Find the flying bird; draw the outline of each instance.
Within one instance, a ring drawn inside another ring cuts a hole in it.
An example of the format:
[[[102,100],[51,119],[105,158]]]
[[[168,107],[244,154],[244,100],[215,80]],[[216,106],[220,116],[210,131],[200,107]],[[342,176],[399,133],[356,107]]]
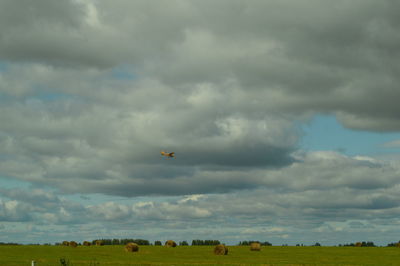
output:
[[[161,155],[164,156],[171,158],[175,158],[174,152],[166,153],[168,152],[161,151]]]

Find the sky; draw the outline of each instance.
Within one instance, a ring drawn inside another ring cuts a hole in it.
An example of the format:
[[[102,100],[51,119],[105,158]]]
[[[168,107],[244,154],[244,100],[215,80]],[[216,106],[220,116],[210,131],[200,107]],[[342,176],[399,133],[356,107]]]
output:
[[[392,0],[325,0],[217,0],[132,1],[128,0],[34,0],[1,0],[0,5],[0,242],[37,243],[53,243],[65,240],[81,241],[102,238],[143,238],[151,241],[213,239],[232,245],[244,240],[270,241],[273,245],[315,244],[330,245],[368,241],[383,245],[400,240],[400,90],[400,63],[399,2]],[[176,158],[161,157],[160,150],[175,151]]]

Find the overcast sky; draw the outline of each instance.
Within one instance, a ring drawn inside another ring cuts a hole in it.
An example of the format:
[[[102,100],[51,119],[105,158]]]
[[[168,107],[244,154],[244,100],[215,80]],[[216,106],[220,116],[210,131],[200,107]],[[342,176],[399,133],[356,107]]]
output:
[[[42,243],[69,240],[81,241],[99,238],[143,238],[151,240],[167,240],[218,239],[231,245],[243,240],[269,241],[273,244],[319,243],[329,245],[369,240],[382,245],[400,240],[400,87],[400,32],[400,2],[393,0],[254,0],[182,1],[78,0],[0,0],[0,242]],[[169,159],[160,155],[161,150],[174,151],[177,158]]]

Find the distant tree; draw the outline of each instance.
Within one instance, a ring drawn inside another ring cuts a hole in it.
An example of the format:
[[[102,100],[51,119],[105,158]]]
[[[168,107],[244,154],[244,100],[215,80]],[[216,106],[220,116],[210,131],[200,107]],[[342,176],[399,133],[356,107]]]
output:
[[[197,240],[192,240],[192,246],[200,245],[204,245],[204,240],[195,239]]]
[[[178,245],[183,246],[188,246],[189,245],[187,241],[182,241],[178,243],[180,244]]]
[[[120,245],[120,240],[118,239],[113,239],[112,241],[112,245]]]
[[[192,246],[201,245],[216,245],[220,244],[220,241],[218,240],[204,240],[194,239],[196,240],[192,240]]]
[[[220,243],[220,241],[218,240],[205,240],[204,243],[204,245],[210,245],[208,246],[219,245]]]
[[[139,245],[150,245],[150,242],[148,240],[142,239],[135,239],[133,242]]]
[[[157,246],[162,246],[162,242],[158,240],[154,242],[154,245]]]
[[[345,244],[340,244],[339,246],[347,247],[351,247],[349,246],[353,247],[356,245],[353,243],[349,243],[351,244],[347,243]]]
[[[376,247],[374,243],[375,242],[370,241],[366,242],[367,241],[361,241],[363,242],[358,242],[349,244],[345,244],[342,246],[348,246],[363,247]]]
[[[365,243],[367,244],[364,246],[369,247],[375,247],[375,246],[374,242],[370,241]]]
[[[0,242],[0,245],[21,245],[21,244],[10,242]]]
[[[95,245],[111,245],[112,241],[111,239],[96,239],[92,241],[92,244]]]
[[[258,241],[250,240],[248,241],[240,241],[238,245],[241,246],[249,246],[251,243],[256,242],[261,244],[261,246],[272,246],[272,244],[271,243],[267,241],[262,242]]]
[[[125,245],[131,242],[135,243],[139,245],[150,245],[150,242],[148,240],[142,239],[137,239],[127,238],[125,239],[120,239],[119,242],[120,245]]]
[[[270,242],[266,241],[265,242],[261,242],[259,243],[263,246],[272,246],[272,244]]]
[[[313,245],[316,246],[321,246],[321,244],[317,242]]]
[[[135,240],[126,238],[124,239],[120,239],[120,243],[121,245],[125,245],[131,242],[135,242],[133,241]]]

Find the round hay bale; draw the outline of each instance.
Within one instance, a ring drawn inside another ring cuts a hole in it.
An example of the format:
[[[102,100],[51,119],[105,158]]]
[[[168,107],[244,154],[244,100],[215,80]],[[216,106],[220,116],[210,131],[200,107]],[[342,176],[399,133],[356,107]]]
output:
[[[69,246],[69,241],[63,241],[62,244],[64,246]]]
[[[96,246],[103,246],[104,244],[105,243],[101,240],[96,240],[95,242]]]
[[[396,247],[400,248],[400,242],[399,242],[395,244],[395,248]]]
[[[73,247],[77,247],[78,246],[77,242],[73,241],[70,241],[69,244],[69,246]]]
[[[358,247],[362,247],[362,243],[360,242],[358,242],[354,244],[356,245],[354,246]]]
[[[260,251],[261,249],[261,244],[257,242],[252,242],[250,245],[250,250],[253,251]]]
[[[165,242],[165,246],[170,247],[176,247],[177,246],[176,242],[175,242],[172,240],[168,240]]]
[[[217,255],[227,255],[228,253],[228,248],[224,245],[222,244],[218,244],[220,245],[215,246],[214,250],[214,254]]]
[[[84,241],[83,244],[83,246],[91,246],[91,243],[88,241]]]
[[[139,247],[136,243],[130,242],[126,244],[125,249],[128,252],[137,252],[139,251]]]

